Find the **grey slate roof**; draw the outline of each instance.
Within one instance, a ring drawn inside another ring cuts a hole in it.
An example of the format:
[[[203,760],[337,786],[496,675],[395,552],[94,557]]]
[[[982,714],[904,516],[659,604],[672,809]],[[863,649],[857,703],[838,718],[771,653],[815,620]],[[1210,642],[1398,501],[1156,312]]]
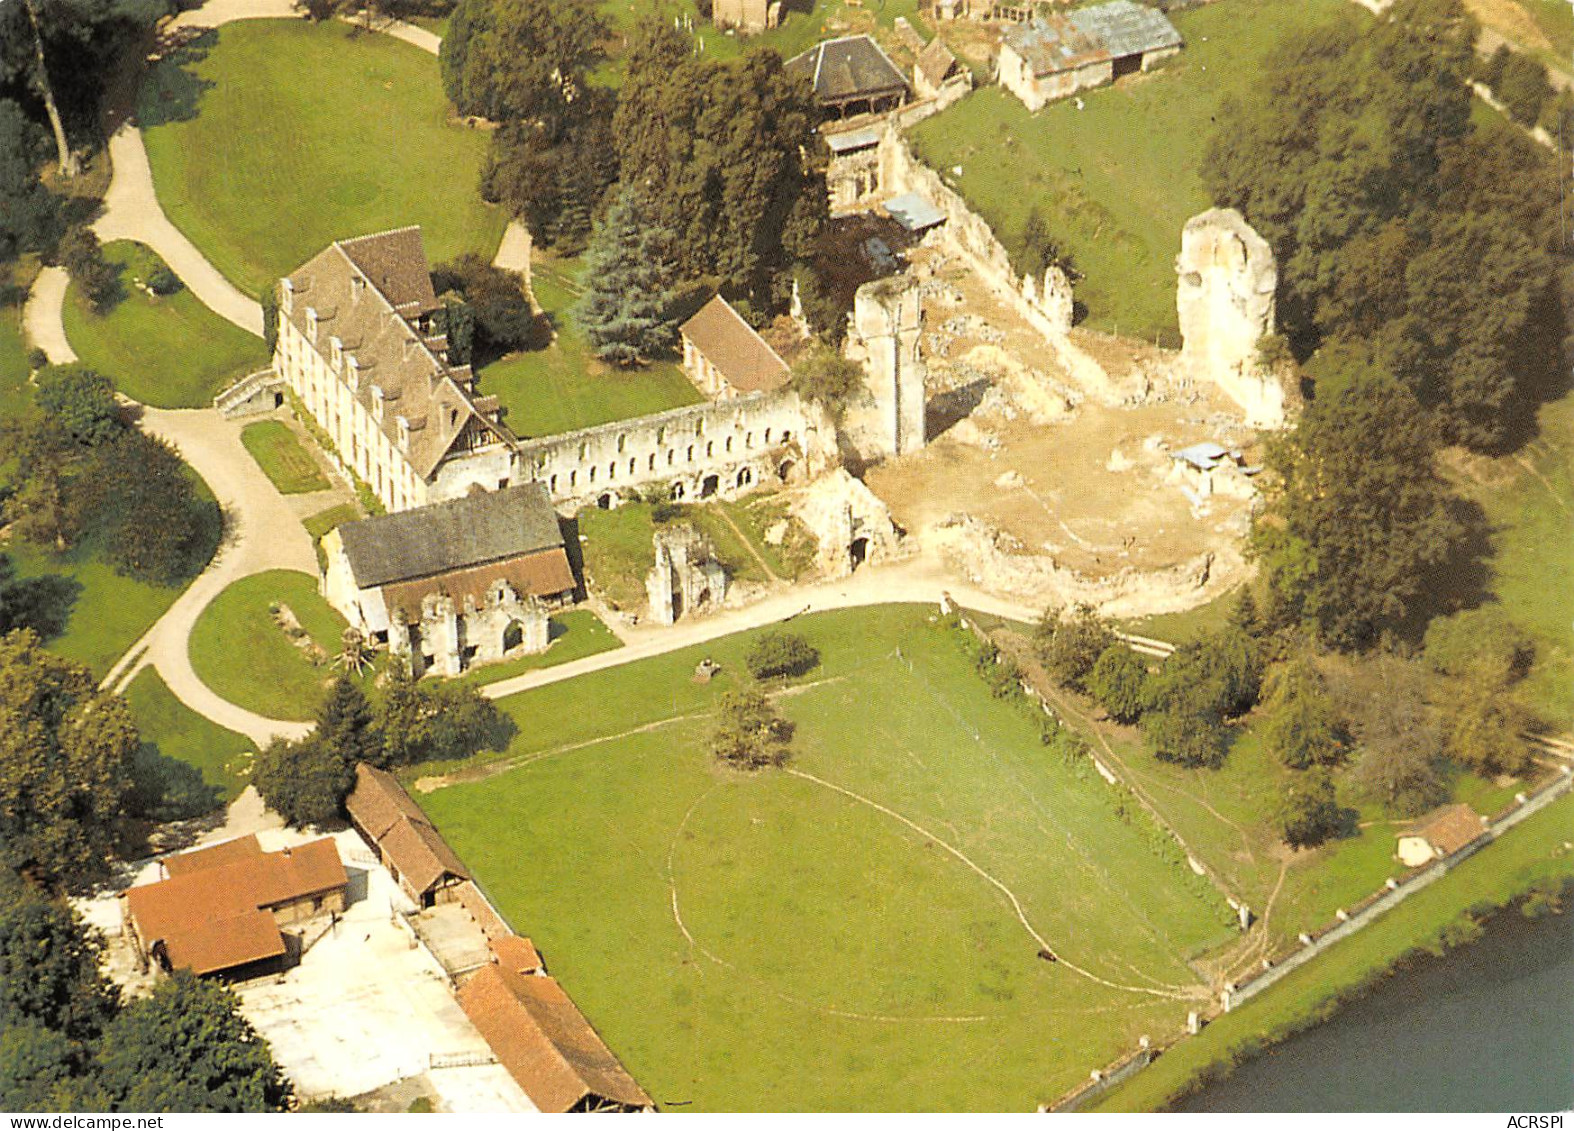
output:
[[[1113,58],[1117,58],[1180,46],[1182,42],[1182,36],[1162,13],[1149,6],[1129,0],[1113,0],[1109,3],[1068,12],[1065,17],[1088,37],[1105,48]]]
[[[1003,42],[1026,62],[1036,78],[1071,70],[1093,63],[1108,61],[1109,55],[1098,42],[1059,14],[1048,17],[1036,16],[1025,22],[1009,26],[1003,34]]]
[[[535,482],[488,492],[478,492],[454,500],[342,525],[338,529],[353,578],[360,589],[428,576],[563,546],[563,537],[545,485]]]
[[[818,102],[832,104],[849,100],[881,96],[906,91],[908,84],[904,75],[870,36],[860,35],[825,41],[788,61],[784,68],[789,74],[805,76],[811,83]]]

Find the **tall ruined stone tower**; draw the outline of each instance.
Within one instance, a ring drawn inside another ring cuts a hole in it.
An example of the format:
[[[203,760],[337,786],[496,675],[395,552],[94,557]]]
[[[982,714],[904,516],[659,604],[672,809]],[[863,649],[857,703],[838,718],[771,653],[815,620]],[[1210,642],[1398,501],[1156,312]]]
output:
[[[1256,357],[1260,340],[1274,332],[1277,273],[1273,250],[1236,210],[1214,208],[1191,218],[1183,229],[1181,252],[1176,261],[1178,318],[1183,339],[1181,364],[1194,379],[1213,381],[1245,410],[1248,422],[1257,427],[1277,428],[1285,424],[1286,394],[1278,376],[1261,368]]]
[[[847,356],[863,365],[864,389],[847,409],[842,424],[844,438],[863,460],[872,461],[917,451],[925,444],[925,367],[919,352],[922,315],[918,283],[903,275],[867,283],[856,291]]]

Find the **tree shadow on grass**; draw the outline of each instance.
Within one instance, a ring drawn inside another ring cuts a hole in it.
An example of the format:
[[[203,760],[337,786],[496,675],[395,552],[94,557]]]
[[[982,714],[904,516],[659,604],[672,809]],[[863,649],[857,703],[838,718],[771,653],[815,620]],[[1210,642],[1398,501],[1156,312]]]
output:
[[[195,69],[207,57],[218,40],[218,31],[187,27],[179,29],[162,38],[157,49],[158,62],[147,73],[137,104],[136,121],[139,128],[145,130],[175,122],[192,121],[199,115],[202,97],[215,83],[198,75]]]
[[[1492,528],[1482,507],[1473,500],[1456,498],[1449,501],[1449,512],[1465,531],[1449,558],[1432,571],[1404,619],[1391,626],[1388,631],[1395,639],[1418,646],[1429,624],[1434,618],[1481,605],[1492,598],[1490,587],[1493,578],[1490,562],[1493,551]]]

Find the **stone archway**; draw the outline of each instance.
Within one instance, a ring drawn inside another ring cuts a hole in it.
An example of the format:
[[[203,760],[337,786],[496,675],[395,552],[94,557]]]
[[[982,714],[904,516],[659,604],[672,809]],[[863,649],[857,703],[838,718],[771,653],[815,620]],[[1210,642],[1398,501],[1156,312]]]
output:
[[[782,461],[777,470],[777,474],[781,481],[786,482],[796,466],[794,460],[787,459]]]
[[[736,487],[741,488],[752,485],[754,479],[753,472],[751,468],[746,467],[739,470],[736,477]]]
[[[523,623],[517,620],[510,620],[503,630],[502,639],[502,650],[505,654],[521,646],[524,642],[525,629]]]
[[[856,570],[867,561],[869,549],[869,540],[866,536],[853,539],[849,547],[849,558],[851,569]]]
[[[699,494],[700,498],[708,498],[713,496],[719,491],[719,476],[716,474],[709,474],[704,477],[701,482]]]

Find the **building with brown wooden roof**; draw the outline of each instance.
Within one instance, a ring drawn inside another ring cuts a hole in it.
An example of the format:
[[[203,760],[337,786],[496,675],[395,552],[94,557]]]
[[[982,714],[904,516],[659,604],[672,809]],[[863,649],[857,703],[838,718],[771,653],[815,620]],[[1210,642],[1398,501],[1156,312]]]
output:
[[[512,474],[512,438],[503,425],[497,398],[477,395],[469,366],[449,365],[447,340],[436,318],[440,310],[418,226],[337,241],[279,283],[279,336],[273,366],[331,441],[340,460],[370,487],[389,512],[463,495],[476,485],[491,490],[508,483]]]
[[[356,786],[344,803],[353,826],[416,906],[426,907],[458,897],[453,888],[471,878],[464,864],[393,775],[362,762],[356,768]]]
[[[291,951],[281,927],[344,910],[348,879],[331,837],[269,853],[262,850],[255,836],[247,836],[170,857],[163,862],[168,878],[127,890],[123,917],[140,954],[167,970],[188,969],[199,975],[249,976],[277,967]]]
[[[460,1005],[497,1057],[540,1111],[550,1113],[651,1109],[655,1105],[615,1057],[556,980],[542,973],[538,954],[528,940],[511,938],[492,941],[493,962],[474,973],[458,991]]]
[[[787,363],[737,312],[724,298],[717,294],[680,327],[684,370],[699,390],[713,400],[723,400],[751,393],[774,391],[787,385],[790,373]]]
[[[544,483],[532,482],[338,526],[323,538],[325,598],[367,637],[388,645],[391,654],[407,658],[414,676],[432,671],[451,676],[477,665],[545,650],[550,642],[549,610],[571,602],[578,587],[556,514]]]
[[[1421,820],[1410,830],[1398,835],[1397,854],[1402,863],[1411,868],[1452,856],[1482,837],[1485,831],[1485,822],[1469,805],[1461,803],[1442,807]]]

